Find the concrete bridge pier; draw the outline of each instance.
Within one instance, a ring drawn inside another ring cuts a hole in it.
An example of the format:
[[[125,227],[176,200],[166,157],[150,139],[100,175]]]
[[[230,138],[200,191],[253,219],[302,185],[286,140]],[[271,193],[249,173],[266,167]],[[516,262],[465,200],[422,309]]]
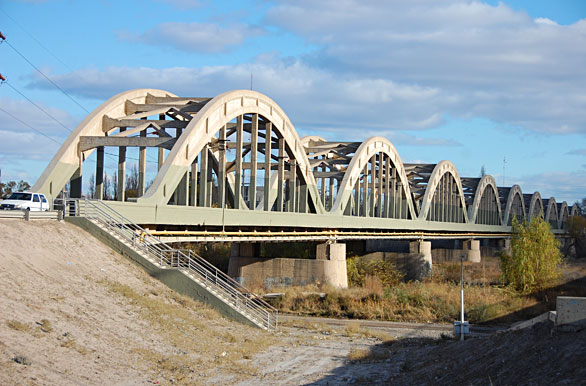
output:
[[[469,239],[471,240],[465,240],[463,244],[463,249],[465,253],[466,261],[478,263],[481,261],[480,244],[479,240]]]
[[[346,257],[346,244],[342,243],[325,243],[316,245],[316,260],[329,260],[329,262],[324,264],[324,284],[326,284],[338,288],[348,288]]]
[[[511,254],[512,253],[511,244],[511,239],[499,239],[497,243],[498,245],[498,249],[502,252],[507,254]]]
[[[231,246],[230,257],[260,257],[260,243],[243,242],[241,243],[232,243]]]
[[[409,255],[411,270],[411,277],[416,280],[420,280],[432,276],[432,266],[431,241],[416,240],[409,243]]]

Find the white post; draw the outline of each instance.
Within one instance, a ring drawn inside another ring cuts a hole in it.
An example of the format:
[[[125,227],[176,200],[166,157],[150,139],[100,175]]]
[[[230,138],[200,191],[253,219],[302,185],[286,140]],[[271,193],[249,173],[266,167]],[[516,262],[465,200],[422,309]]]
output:
[[[462,255],[461,262],[461,292],[460,296],[461,304],[461,312],[460,331],[460,340],[464,340],[464,287],[464,271],[463,266],[464,258]]]

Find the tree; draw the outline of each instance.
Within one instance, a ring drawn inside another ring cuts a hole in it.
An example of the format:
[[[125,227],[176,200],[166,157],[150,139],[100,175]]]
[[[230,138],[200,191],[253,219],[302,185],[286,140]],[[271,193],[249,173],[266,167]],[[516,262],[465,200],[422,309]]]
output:
[[[569,219],[569,224],[568,231],[573,243],[574,249],[575,249],[576,257],[586,257],[586,218],[582,216],[571,216]]]
[[[520,223],[514,217],[512,225],[511,255],[503,254],[501,258],[502,278],[504,282],[521,293],[529,293],[547,288],[556,284],[561,274],[560,265],[562,261],[562,257],[559,247],[559,243],[552,232],[548,223],[540,217],[533,217],[529,223],[525,222]]]
[[[129,173],[126,179],[126,197],[129,198],[137,197],[138,187],[139,176],[138,167],[135,163],[130,169]]]
[[[17,184],[17,185],[16,189],[19,191],[27,191],[31,189],[31,185],[27,182],[23,180],[20,180]]]
[[[92,174],[89,179],[88,196],[88,198],[92,199],[95,198],[95,178],[94,174]]]
[[[103,198],[104,200],[108,200],[112,197],[111,194],[111,182],[109,177],[106,172],[104,172],[103,191]]]
[[[118,175],[115,171],[112,177],[112,193],[113,200],[118,200]]]
[[[30,190],[31,187],[29,183],[23,180],[18,181],[20,182],[13,181],[9,181],[5,183],[0,183],[0,198],[4,198],[8,197],[12,193],[18,191],[23,191]]]
[[[574,202],[576,203],[581,210],[581,212],[582,216],[586,216],[586,197],[579,201]]]

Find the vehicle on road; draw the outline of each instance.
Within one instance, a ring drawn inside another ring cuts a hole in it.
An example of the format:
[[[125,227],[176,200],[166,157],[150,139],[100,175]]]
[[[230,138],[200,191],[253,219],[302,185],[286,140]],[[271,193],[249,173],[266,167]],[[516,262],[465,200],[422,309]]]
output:
[[[29,192],[14,192],[6,199],[0,202],[0,210],[19,210],[28,211],[49,211],[49,203],[44,194]]]

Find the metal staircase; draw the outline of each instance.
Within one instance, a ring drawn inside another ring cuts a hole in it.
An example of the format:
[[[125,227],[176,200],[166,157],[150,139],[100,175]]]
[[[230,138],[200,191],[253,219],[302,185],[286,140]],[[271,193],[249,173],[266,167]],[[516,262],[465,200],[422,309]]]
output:
[[[178,269],[218,299],[259,327],[268,330],[276,329],[278,320],[278,311],[258,296],[251,292],[236,281],[190,250],[175,249],[164,243],[144,229],[122,215],[102,201],[98,200],[77,199],[67,201],[66,215],[84,217],[132,249],[150,262],[163,269]]]

